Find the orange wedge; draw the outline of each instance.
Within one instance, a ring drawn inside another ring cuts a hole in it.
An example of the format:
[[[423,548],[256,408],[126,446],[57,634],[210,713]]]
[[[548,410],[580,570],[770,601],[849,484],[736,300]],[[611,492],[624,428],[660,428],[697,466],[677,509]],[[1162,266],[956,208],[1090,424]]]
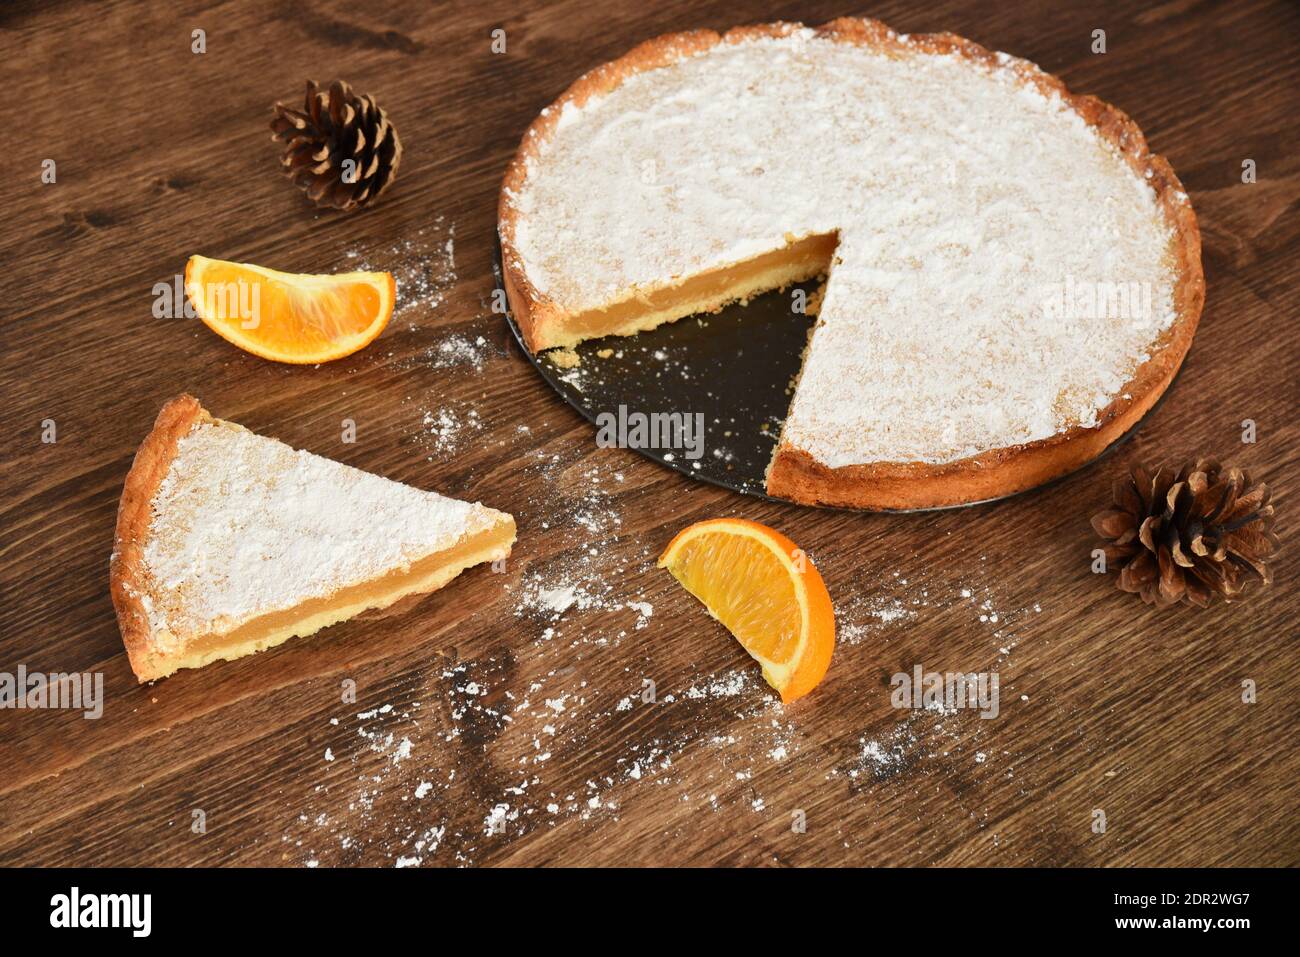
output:
[[[792,541],[769,527],[747,520],[726,518],[697,522],[676,535],[659,558],[658,567],[665,568],[721,622],[762,667],[763,676],[787,704],[807,694],[824,678],[835,645],[835,619],[831,600],[822,578],[808,557]]]
[[[287,274],[255,265],[216,260],[196,255],[188,260],[185,275],[186,295],[201,320],[213,331],[241,349],[266,359],[293,364],[314,364],[349,356],[373,341],[387,325],[394,309],[396,283],[389,272],[358,272],[333,275]]]

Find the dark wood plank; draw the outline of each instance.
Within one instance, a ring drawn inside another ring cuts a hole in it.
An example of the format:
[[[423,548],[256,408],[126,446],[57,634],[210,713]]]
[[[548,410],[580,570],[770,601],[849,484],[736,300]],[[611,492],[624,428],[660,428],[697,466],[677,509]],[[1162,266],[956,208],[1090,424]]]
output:
[[[1300,141],[1300,14],[1287,2],[1125,4],[878,3],[871,13],[905,31],[949,30],[1028,58],[1130,112],[1187,184],[1203,228],[1209,303],[1186,368],[1165,402],[1123,452],[1056,485],[993,506],[918,516],[847,515],[758,502],[685,480],[625,451],[595,449],[589,428],[536,377],[489,308],[498,177],[528,121],[580,72],[664,31],[779,18],[818,22],[857,10],[839,3],[456,4],[220,3],[182,14],[160,4],[12,3],[0,13],[0,79],[8,93],[6,176],[0,178],[4,313],[0,669],[102,671],[106,714],[96,722],[65,711],[0,710],[0,864],[242,864],[1270,864],[1299,864],[1295,550],[1278,559],[1276,585],[1233,607],[1153,611],[1089,573],[1090,517],[1125,464],[1212,453],[1248,466],[1275,486],[1286,538],[1297,458]],[[165,398],[188,389],[219,415],[362,468],[513,511],[521,538],[504,574],[481,568],[399,615],[353,621],[263,655],[138,687],[123,655],[105,580],[116,504],[133,452]],[[780,527],[811,551],[837,602],[842,640],[824,687],[788,711],[775,704],[741,652],[652,561],[681,525],[714,515],[742,515]],[[357,356],[319,369],[277,367],[236,351],[192,321],[154,319],[150,291],[196,253],[304,271],[334,271],[362,262],[399,273],[405,305],[381,340]],[[352,217],[317,213],[279,177],[267,128],[271,103],[336,74],[380,98],[407,144],[399,182],[375,209]],[[936,670],[997,670],[1003,713],[903,716],[888,705],[888,675],[919,663]],[[552,615],[541,589],[570,586],[581,600]],[[1094,28],[1107,30],[1109,53],[1089,52]],[[58,161],[57,184],[39,183],[44,158]],[[507,53],[491,53],[490,30],[507,30]],[[207,30],[207,53],[189,52],[193,28]],[[1240,443],[1244,418],[1258,422],[1258,443]],[[1258,683],[1258,704],[1241,703],[1242,680]],[[643,679],[655,681],[659,703],[640,703]],[[40,442],[43,419],[57,422],[58,443]],[[342,419],[357,421],[358,442],[341,442]],[[1246,158],[1258,163],[1259,182],[1240,182]],[[1107,813],[1107,833],[1092,833],[1094,809]],[[341,700],[343,681],[356,681],[358,701]],[[191,831],[194,810],[206,813],[206,834]]]

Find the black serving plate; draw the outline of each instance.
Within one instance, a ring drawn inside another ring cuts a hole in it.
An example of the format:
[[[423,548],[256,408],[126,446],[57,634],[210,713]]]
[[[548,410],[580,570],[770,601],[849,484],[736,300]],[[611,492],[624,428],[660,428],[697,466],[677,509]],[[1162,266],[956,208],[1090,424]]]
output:
[[[603,412],[616,416],[621,405],[629,412],[704,414],[703,455],[690,460],[682,450],[629,446],[642,455],[694,479],[719,485],[746,495],[777,500],[765,493],[765,475],[793,395],[792,384],[799,371],[813,317],[793,312],[794,288],[802,289],[809,298],[819,284],[812,282],[752,298],[746,305],[734,304],[714,314],[691,317],[631,336],[614,336],[585,341],[573,349],[581,360],[578,366],[568,369],[554,362],[553,352],[532,355],[512,314],[506,319],[525,356],[558,394],[596,426]],[[1140,428],[1146,417],[1110,446],[1101,457],[1107,456]],[[502,288],[498,245],[497,268],[498,288]],[[977,501],[948,508],[985,504]]]

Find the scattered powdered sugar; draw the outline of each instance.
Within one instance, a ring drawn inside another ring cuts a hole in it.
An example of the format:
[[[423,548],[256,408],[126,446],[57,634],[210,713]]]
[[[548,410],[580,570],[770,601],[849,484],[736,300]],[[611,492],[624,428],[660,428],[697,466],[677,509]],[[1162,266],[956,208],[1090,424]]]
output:
[[[324,813],[300,812],[295,821],[305,834],[295,839],[286,833],[283,840],[307,851],[306,866],[354,862],[371,850],[353,834],[365,832],[376,823],[376,818],[387,813],[383,805],[391,797],[393,782],[404,782],[406,765],[416,756],[421,702],[413,701],[400,708],[390,703],[332,718],[328,723],[336,742],[326,749],[327,783],[318,784],[312,791],[325,793],[335,787],[348,787],[345,820],[334,820]],[[442,827],[425,826],[410,832],[400,828],[403,838],[391,853],[394,867],[418,866],[422,855],[436,850],[442,838]],[[425,798],[433,787],[427,780],[416,785],[411,793],[416,798]]]
[[[519,809],[512,810],[509,804],[503,803],[495,805],[484,819],[484,834],[489,835],[504,833],[506,822],[517,820],[519,815]]]
[[[690,699],[733,697],[742,693],[749,684],[746,672],[737,671],[727,675],[710,681],[702,685],[694,684],[685,692],[685,696]]]
[[[351,787],[345,821],[304,812],[290,840],[309,866],[387,861],[393,866],[470,865],[524,835],[572,823],[617,821],[634,809],[667,799],[705,813],[789,814],[765,787],[786,766],[847,783],[848,793],[870,800],[871,788],[926,785],[907,775],[960,760],[984,769],[1001,753],[979,742],[985,731],[977,714],[937,705],[904,713],[885,712],[884,725],[850,739],[849,752],[822,772],[811,771],[826,753],[805,754],[805,738],[816,729],[782,706],[751,663],[673,681],[651,668],[638,643],[627,641],[642,619],[653,647],[656,593],[632,598],[614,586],[628,575],[601,572],[587,559],[589,546],[600,555],[616,540],[619,524],[608,522],[614,538],[585,539],[579,525],[561,525],[555,533],[582,546],[522,575],[515,587],[516,618],[531,636],[526,673],[516,673],[520,656],[514,650],[449,664],[426,681],[412,675],[415,687],[397,690],[391,703],[357,709],[331,723],[329,788]],[[1015,644],[1015,624],[1036,609],[1004,607],[986,585],[937,581],[921,584],[895,572],[862,589],[876,597],[857,603],[854,621],[867,624],[882,640],[924,613],[958,613],[987,633],[1003,660]],[[574,664],[621,647],[622,678],[598,688]],[[589,763],[595,747],[600,757],[574,786],[573,762]],[[864,710],[878,725],[883,694],[873,688],[874,705]],[[1006,692],[1003,707],[1018,697]]]
[[[430,225],[407,232],[403,239],[382,247],[346,250],[344,256],[351,271],[385,271],[393,274],[396,286],[394,321],[404,320],[411,329],[427,322],[431,314],[444,303],[447,294],[457,279],[455,260],[455,224],[446,225],[445,217],[439,216]]]
[[[894,741],[884,745],[877,741],[861,740],[862,748],[861,761],[863,767],[873,769],[879,775],[883,777],[886,771],[901,765],[903,758],[903,749],[896,736]],[[860,769],[855,768],[849,771],[850,776],[856,776]]]
[[[456,333],[449,336],[427,350],[426,354],[431,369],[438,370],[467,367],[477,372],[481,372],[493,351],[487,339],[482,335],[470,335],[462,333]]]
[[[571,610],[585,611],[595,609],[608,611],[629,610],[636,614],[632,627],[637,630],[646,628],[653,613],[653,604],[644,601],[613,598],[613,589],[606,583],[589,575],[585,582],[567,582],[551,583],[549,577],[539,574],[529,574],[522,584],[515,612],[517,616],[530,615],[552,621],[559,619]]]
[[[990,588],[976,584],[914,583],[901,572],[895,571],[883,583],[863,588],[837,608],[837,637],[840,644],[855,645],[871,640],[886,639],[893,628],[905,627],[926,610],[957,609],[969,616],[970,621],[988,627],[996,639],[1009,634],[1005,628],[1011,623],[1042,612],[1040,604],[1010,609],[997,605]],[[1012,640],[999,648],[999,656],[1005,657],[1016,642]]]
[[[1013,691],[1015,680],[1006,670],[1018,642],[1017,631],[1043,611],[1040,603],[1006,604],[998,599],[998,588],[978,578],[952,581],[928,569],[916,574],[895,570],[877,579],[863,578],[856,583],[857,597],[846,602],[836,616],[841,644],[883,643],[901,640],[917,619],[944,616],[963,633],[985,634],[987,643],[975,661],[945,659],[950,652],[936,650],[933,657],[917,663],[927,672],[989,672],[999,674],[999,712],[1028,701],[1030,696]],[[993,760],[994,751],[978,744],[997,722],[983,720],[977,710],[966,707],[949,707],[942,701],[933,701],[920,708],[893,711],[884,728],[859,737],[857,753],[831,771],[831,777],[845,776],[855,789],[891,784],[915,768],[941,770],[959,761],[982,766]]]
[[[312,790],[344,798],[346,813],[337,817],[304,810],[284,838],[312,866],[384,862],[397,867],[473,864],[519,836],[560,825],[619,820],[628,806],[670,798],[712,815],[733,807],[764,816],[772,805],[762,783],[772,771],[800,758],[802,733],[752,664],[680,677],[653,664],[645,650],[655,647],[660,597],[679,586],[653,567],[654,553],[628,543],[623,534],[624,462],[583,449],[577,456],[538,455],[530,469],[537,482],[536,514],[555,539],[557,555],[528,565],[508,587],[517,625],[510,642],[526,641],[526,649],[509,648],[404,677],[385,703],[360,707],[332,719],[316,753],[322,781]],[[589,659],[594,665],[619,660],[627,664],[612,671],[596,668],[606,683],[598,688],[578,665]],[[571,769],[595,748],[602,758],[575,788]]]
[[[541,511],[539,523],[542,531],[563,537],[572,546],[545,567],[530,570],[521,577],[515,601],[515,615],[552,625],[573,612],[622,612],[614,620],[628,622],[631,630],[645,630],[654,614],[654,604],[641,595],[628,594],[620,578],[634,567],[648,568],[647,551],[637,563],[626,557],[625,550],[617,547],[623,521],[621,508],[614,504],[624,482],[622,470],[597,464],[566,470],[555,457],[542,455],[531,470],[545,483],[561,473],[566,477],[564,496],[546,496],[537,503]],[[558,634],[554,626],[542,631],[541,638],[548,641]],[[606,642],[622,638],[624,627],[618,633],[599,639]]]
[[[832,772],[830,776],[843,775],[858,785],[890,782],[912,768],[930,760],[948,763],[958,756],[966,755],[974,764],[983,764],[987,759],[986,752],[973,750],[971,744],[982,736],[984,729],[977,714],[935,703],[918,710],[908,710],[883,733],[859,738],[857,754]]]
[[[874,632],[895,623],[917,618],[917,608],[921,606],[921,599],[911,599],[911,605],[898,598],[869,595],[851,600],[837,615],[837,639],[840,644],[857,645]]]
[[[540,575],[534,575],[525,581],[516,609],[516,614],[521,615],[531,611],[549,618],[558,618],[571,608],[589,609],[595,607],[603,607],[601,599],[574,583],[549,584],[547,578]]]
[[[915,616],[915,612],[902,606],[899,602],[895,601],[887,606],[875,610],[870,613],[883,624],[887,624]]]
[[[420,438],[424,447],[430,451],[430,460],[443,458],[455,454],[476,434],[482,431],[483,423],[476,409],[470,408],[461,412],[446,406],[435,410],[426,411],[422,417]]]

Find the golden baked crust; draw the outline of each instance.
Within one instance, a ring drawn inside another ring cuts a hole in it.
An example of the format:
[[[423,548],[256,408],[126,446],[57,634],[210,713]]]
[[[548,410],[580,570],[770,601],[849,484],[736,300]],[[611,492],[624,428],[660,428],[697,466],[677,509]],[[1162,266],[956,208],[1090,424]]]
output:
[[[1022,81],[1048,95],[1055,94],[1120,152],[1129,166],[1152,186],[1163,216],[1172,233],[1176,275],[1173,298],[1177,316],[1115,399],[1100,411],[1094,428],[1075,427],[1036,442],[992,450],[941,466],[918,462],[883,462],[832,468],[781,440],[768,471],[768,493],[798,502],[872,509],[910,509],[947,506],[1006,496],[1060,476],[1096,457],[1142,418],[1172,381],[1191,344],[1204,302],[1200,235],[1194,213],[1172,168],[1163,157],[1150,152],[1140,128],[1122,111],[1090,95],[1072,94],[1062,81],[1027,61],[999,54],[951,33],[900,36],[875,19],[841,18],[815,29],[818,36],[871,48],[887,55],[906,51],[958,55],[974,62],[1014,69]],[[580,107],[590,98],[608,93],[633,73],[650,70],[721,43],[734,43],[766,36],[785,36],[800,24],[774,23],[732,29],[724,35],[706,30],[667,35],[642,43],[627,54],[580,77],[527,130],[504,178],[498,211],[505,287],[513,314],[530,348],[545,344],[547,327],[563,317],[560,307],[530,284],[514,244],[517,212],[508,199],[525,184],[528,161],[552,132],[566,102]]]
[[[151,521],[151,504],[176,455],[177,444],[197,423],[210,421],[211,417],[193,396],[182,394],[168,402],[159,412],[152,430],[139,447],[127,476],[119,505],[113,554],[110,560],[110,589],[125,647],[133,670],[142,681],[150,671],[150,631],[141,596],[147,594],[142,555]]]

